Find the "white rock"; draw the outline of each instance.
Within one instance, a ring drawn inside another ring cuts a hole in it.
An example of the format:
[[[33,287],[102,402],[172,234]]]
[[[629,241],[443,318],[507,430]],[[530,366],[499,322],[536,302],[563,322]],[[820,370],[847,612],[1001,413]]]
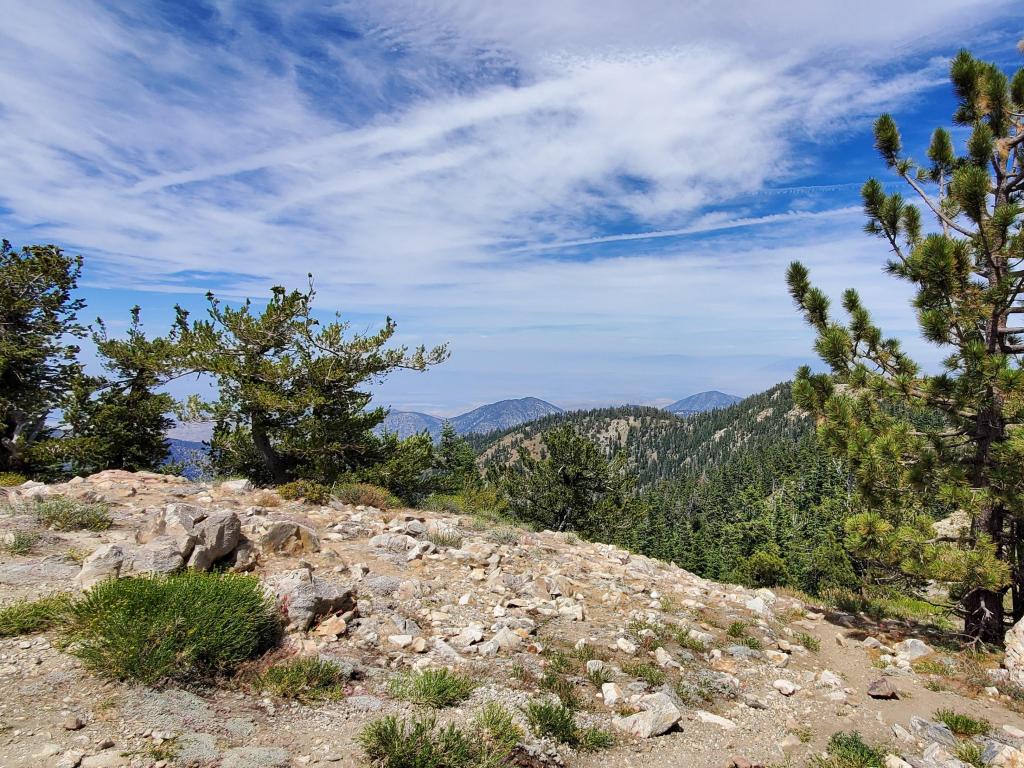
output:
[[[909,661],[913,661],[917,659],[933,653],[933,649],[921,640],[916,638],[909,638],[893,646],[898,655]]]
[[[666,732],[676,725],[681,717],[681,713],[668,696],[662,692],[641,697],[640,705],[645,710],[627,717],[613,719],[613,727],[619,730],[639,738],[648,738],[660,735]]]
[[[250,480],[246,479],[235,479],[222,482],[219,486],[220,490],[228,492],[237,493],[249,491],[254,487]]]
[[[413,643],[413,636],[405,634],[401,634],[399,635],[389,635],[388,638],[389,643],[399,648],[405,648]]]
[[[104,544],[99,547],[83,560],[82,568],[75,578],[76,585],[81,589],[85,590],[108,578],[118,578],[125,559],[124,549],[116,544]]]
[[[897,755],[890,754],[885,757],[884,762],[885,768],[912,768],[912,766]]]
[[[1005,635],[1005,654],[1003,664],[1007,671],[1011,682],[1019,686],[1024,686],[1024,619],[1020,619]]]
[[[613,706],[623,699],[623,694],[619,685],[613,682],[603,683],[601,691],[604,703],[608,706]]]
[[[781,694],[785,696],[790,696],[796,693],[801,688],[791,681],[784,679],[778,679],[773,682],[773,688]]]
[[[695,713],[698,720],[703,723],[716,725],[728,731],[734,730],[738,727],[735,722],[724,717],[703,710],[699,710]]]
[[[615,642],[618,649],[627,654],[634,655],[637,650],[636,644],[625,638],[620,638]]]

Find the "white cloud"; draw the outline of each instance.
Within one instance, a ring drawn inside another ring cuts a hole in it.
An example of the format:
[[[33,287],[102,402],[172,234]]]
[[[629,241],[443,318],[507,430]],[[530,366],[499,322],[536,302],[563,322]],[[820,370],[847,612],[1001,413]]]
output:
[[[882,259],[878,247],[855,234],[859,221],[847,211],[782,209],[757,197],[768,185],[786,184],[809,166],[793,147],[915,97],[941,78],[941,57],[892,72],[892,60],[950,43],[950,31],[991,17],[1009,5],[955,2],[768,3],[482,2],[347,3],[340,6],[365,35],[358,42],[319,36],[321,74],[341,77],[339,91],[311,90],[302,83],[304,52],[284,42],[273,50],[236,4],[220,2],[221,17],[236,25],[232,39],[214,43],[177,34],[142,6],[115,15],[105,4],[3,2],[6,42],[0,49],[0,194],[0,225],[20,239],[52,239],[88,253],[91,284],[160,292],[214,288],[229,295],[264,294],[269,281],[299,284],[308,270],[316,274],[323,304],[366,313],[393,312],[416,336],[451,338],[457,355],[446,374],[398,381],[444,403],[440,385],[454,388],[447,400],[490,396],[488,372],[509,369],[503,383],[523,387],[559,379],[598,393],[601,354],[621,368],[630,355],[703,355],[712,345],[735,361],[752,349],[787,359],[807,349],[807,338],[787,305],[780,271],[793,247],[812,263],[822,251],[835,256],[820,269],[824,278],[849,277]],[[580,261],[561,259],[545,243],[582,248],[631,241],[634,253]],[[652,249],[654,239],[715,230],[723,242]],[[757,224],[764,248],[737,247],[729,233]],[[906,298],[876,283],[883,303]],[[280,25],[286,29],[304,9],[295,4]],[[822,216],[844,233],[829,242]],[[551,365],[577,365],[554,377]],[[181,278],[187,270],[218,275]]]

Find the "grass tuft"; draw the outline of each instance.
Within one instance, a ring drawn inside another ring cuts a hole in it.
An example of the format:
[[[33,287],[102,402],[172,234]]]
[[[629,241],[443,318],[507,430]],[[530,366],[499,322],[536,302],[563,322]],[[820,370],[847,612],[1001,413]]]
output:
[[[970,737],[987,734],[991,727],[989,721],[982,719],[976,719],[949,709],[939,709],[934,714],[935,719],[943,723],[956,735],[962,737]]]
[[[343,503],[359,506],[371,506],[383,510],[401,507],[403,502],[387,489],[367,483],[342,483],[334,486],[333,491],[334,496]]]
[[[798,633],[795,637],[796,642],[808,650],[814,653],[819,653],[821,648],[820,641],[813,636],[807,633]]]
[[[477,685],[474,680],[445,668],[435,668],[401,675],[390,682],[389,689],[393,696],[423,706],[438,708],[454,706],[468,698]]]
[[[11,637],[42,632],[57,626],[66,619],[71,603],[71,596],[66,593],[58,593],[32,601],[19,601],[0,609],[0,637]]]
[[[539,738],[550,738],[580,750],[594,750],[608,748],[614,744],[614,739],[608,732],[594,728],[581,728],[576,722],[573,710],[561,703],[548,700],[534,700],[527,703],[523,710],[532,732]]]
[[[645,662],[637,661],[626,662],[621,669],[627,674],[642,680],[652,687],[657,687],[664,683],[666,679],[666,675],[664,671],[655,665]]]
[[[287,661],[270,667],[255,680],[257,689],[268,692],[279,697],[305,702],[313,702],[343,698],[346,675],[342,667],[332,662],[315,657],[305,657]]]
[[[276,604],[265,595],[258,579],[248,575],[187,572],[168,576],[139,577],[101,582],[72,605],[68,648],[93,671],[114,679],[134,680],[151,684],[170,679],[181,681],[206,680],[231,672],[241,663],[268,649],[277,638],[280,626]]]
[[[39,501],[35,505],[35,515],[43,526],[58,531],[67,531],[88,530],[97,532],[109,529],[113,522],[108,512],[108,505],[101,503],[88,503],[61,496]]]
[[[0,487],[5,488],[18,486],[28,481],[28,477],[16,472],[0,472]]]
[[[865,743],[858,732],[854,731],[849,733],[841,732],[834,733],[828,742],[828,759],[816,758],[812,764],[818,768],[884,768],[885,752]]]
[[[465,730],[454,724],[438,728],[434,714],[407,720],[391,715],[373,721],[362,730],[357,738],[365,756],[371,764],[380,768],[496,768],[509,765],[514,751],[522,740],[523,732],[515,725],[511,713],[499,704],[489,701]]]
[[[746,634],[747,624],[742,621],[735,621],[730,624],[727,630],[727,636],[737,639],[744,637]]]
[[[458,531],[449,529],[429,533],[424,537],[440,549],[453,548],[458,548],[462,547],[463,537]]]

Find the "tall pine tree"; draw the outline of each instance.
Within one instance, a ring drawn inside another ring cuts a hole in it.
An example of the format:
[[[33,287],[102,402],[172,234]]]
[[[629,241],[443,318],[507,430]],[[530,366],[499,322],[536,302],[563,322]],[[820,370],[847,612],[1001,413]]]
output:
[[[1011,590],[1013,619],[1024,616],[1021,525],[1024,521],[1024,378],[1021,373],[1024,327],[1013,319],[1024,311],[1024,237],[1022,233],[1024,177],[1024,68],[1010,79],[997,67],[962,51],[952,60],[951,78],[957,101],[953,122],[970,130],[963,155],[955,152],[950,132],[937,127],[927,151],[928,162],[920,163],[907,156],[894,118],[884,114],[874,123],[875,146],[890,169],[908,185],[916,200],[908,201],[873,178],[862,187],[867,232],[885,241],[891,253],[886,270],[915,287],[914,306],[924,339],[948,351],[941,373],[927,374],[903,351],[897,339],[883,337],[854,289],[845,291],[841,303],[849,318],[841,323],[830,311],[829,299],[809,282],[807,270],[797,262],[789,266],[789,292],[817,334],[816,350],[833,371],[831,377],[800,370],[794,392],[798,402],[818,415],[823,444],[849,462],[869,510],[850,522],[852,542],[871,552],[879,568],[903,574],[910,583],[934,579],[952,583],[951,602],[962,614],[969,637],[1000,643],[1005,627],[1004,594]],[[957,543],[936,542],[929,529],[932,516],[955,510],[968,512],[971,523],[966,535]],[[921,210],[935,221],[930,232],[922,227]]]

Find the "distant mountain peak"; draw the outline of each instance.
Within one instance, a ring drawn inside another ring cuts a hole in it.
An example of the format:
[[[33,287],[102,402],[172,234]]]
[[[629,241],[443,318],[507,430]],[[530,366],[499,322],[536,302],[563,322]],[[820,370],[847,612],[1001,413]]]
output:
[[[666,411],[679,414],[689,414],[700,413],[728,407],[742,400],[740,397],[715,390],[711,390],[695,394],[679,400],[665,407]]]
[[[479,433],[511,428],[550,414],[561,413],[562,409],[544,400],[534,397],[525,397],[516,399],[508,399],[484,405],[465,413],[446,419],[414,411],[391,411],[378,430],[394,433],[403,438],[426,431],[436,440],[440,435],[444,422],[449,421],[458,434]]]

